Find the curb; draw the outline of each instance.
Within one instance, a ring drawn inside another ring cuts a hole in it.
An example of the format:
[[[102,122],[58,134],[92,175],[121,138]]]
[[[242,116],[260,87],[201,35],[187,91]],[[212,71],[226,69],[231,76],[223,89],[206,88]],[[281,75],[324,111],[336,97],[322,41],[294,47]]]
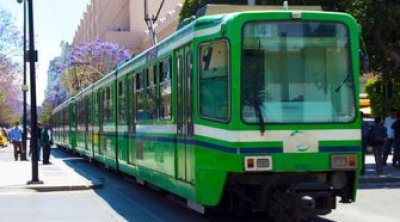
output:
[[[359,180],[360,185],[361,184],[372,183],[399,183],[400,181],[400,177],[374,177],[370,178],[366,177],[366,178],[361,177]]]
[[[94,183],[78,185],[47,185],[43,184],[37,185],[26,185],[8,186],[0,187],[0,192],[8,191],[27,190],[32,190],[38,192],[45,192],[66,191],[72,191],[91,190],[100,189],[104,187],[104,184],[100,182],[96,182]]]
[[[103,184],[101,183],[97,183],[99,184],[80,185],[66,185],[56,186],[36,185],[28,185],[23,188],[34,190],[38,192],[46,192],[65,191],[71,191],[90,190],[99,189],[103,188]]]

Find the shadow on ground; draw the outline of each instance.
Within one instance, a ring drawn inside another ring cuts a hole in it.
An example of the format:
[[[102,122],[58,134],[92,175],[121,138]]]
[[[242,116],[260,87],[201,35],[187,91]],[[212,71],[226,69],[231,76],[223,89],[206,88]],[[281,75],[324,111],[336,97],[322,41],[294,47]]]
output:
[[[89,180],[94,179],[100,180],[104,184],[102,189],[95,189],[96,194],[105,201],[122,217],[129,221],[189,221],[194,222],[198,221],[227,222],[238,222],[247,221],[251,222],[266,221],[266,216],[261,214],[256,214],[242,218],[238,218],[211,216],[207,216],[201,215],[186,208],[180,203],[175,202],[166,197],[164,193],[136,184],[133,179],[116,172],[111,172],[105,169],[99,163],[89,163],[84,157],[80,157],[76,155],[72,155],[70,152],[63,149],[52,149],[52,156],[62,161],[76,172]],[[322,218],[314,218],[309,222],[334,222],[334,221]]]

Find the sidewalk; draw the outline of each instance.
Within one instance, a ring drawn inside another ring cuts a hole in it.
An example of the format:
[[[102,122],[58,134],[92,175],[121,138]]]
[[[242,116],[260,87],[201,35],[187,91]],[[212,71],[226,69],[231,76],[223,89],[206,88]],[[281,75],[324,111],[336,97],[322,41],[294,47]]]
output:
[[[50,159],[51,165],[43,165],[40,160],[38,164],[39,170],[39,178],[44,184],[31,185],[27,185],[27,182],[32,179],[32,165],[31,161],[15,161],[13,155],[13,149],[11,144],[7,148],[0,148],[0,192],[10,190],[27,189],[39,191],[43,192],[48,191],[58,191],[81,190],[100,188],[104,185],[101,182],[94,178],[88,178],[86,175],[84,176],[67,166],[63,159],[51,157]]]
[[[365,163],[366,161],[365,175],[360,176],[360,184],[371,183],[400,183],[400,168],[396,168],[392,166],[392,155],[389,156],[387,165],[383,167],[383,174],[378,176],[376,173],[375,168],[375,160],[373,154],[368,154],[369,155],[366,155]]]

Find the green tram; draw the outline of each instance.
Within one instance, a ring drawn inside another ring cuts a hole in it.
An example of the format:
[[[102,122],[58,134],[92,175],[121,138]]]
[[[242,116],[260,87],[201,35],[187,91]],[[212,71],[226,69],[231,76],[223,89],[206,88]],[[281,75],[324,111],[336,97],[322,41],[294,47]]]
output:
[[[314,11],[275,11],[241,12],[207,16],[196,19],[156,45],[127,62],[55,109],[55,141],[58,146],[62,146],[102,163],[108,167],[132,176],[142,183],[148,183],[173,193],[187,200],[188,206],[201,212],[207,209],[221,209],[233,212],[268,210],[277,220],[307,214],[326,214],[335,208],[337,196],[344,203],[355,202],[361,160],[360,123],[358,90],[359,84],[359,43],[360,27],[349,14]]]

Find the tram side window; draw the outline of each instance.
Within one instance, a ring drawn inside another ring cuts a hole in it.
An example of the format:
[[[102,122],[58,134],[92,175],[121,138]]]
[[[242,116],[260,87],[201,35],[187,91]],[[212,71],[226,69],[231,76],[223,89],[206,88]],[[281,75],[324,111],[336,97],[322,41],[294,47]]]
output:
[[[98,118],[99,116],[99,130],[102,131],[103,124],[105,121],[105,113],[104,108],[105,110],[104,104],[105,106],[105,99],[104,101],[105,96],[105,92],[104,89],[103,89],[98,92],[98,97],[99,113]]]
[[[199,50],[200,92],[200,113],[202,117],[223,121],[227,121],[229,117],[229,85],[228,81],[229,69],[229,62],[228,42],[224,40],[217,41],[201,44]]]
[[[105,100],[104,110],[105,122],[108,123],[112,121],[112,97],[111,86],[107,87],[106,86],[105,95]]]
[[[146,92],[147,100],[147,107],[148,119],[151,120],[156,120],[157,118],[157,105],[158,97],[156,91],[156,83],[157,85],[156,78],[156,66],[152,66],[147,69],[147,81],[146,88],[147,94]]]
[[[136,75],[136,84],[135,88],[136,100],[135,106],[136,110],[136,122],[140,122],[144,120],[145,119],[144,104],[144,77],[143,73],[140,73]]]
[[[95,95],[95,97],[93,101],[93,124],[97,124],[99,121],[99,105],[98,101],[99,96],[99,92],[98,91]]]
[[[65,111],[65,124],[68,128],[70,123],[69,120],[69,115],[68,108],[66,108]]]
[[[81,120],[80,118],[80,121],[81,129],[82,131],[85,125],[86,119],[86,111],[87,113],[86,108],[85,99],[82,99],[81,103],[80,112],[81,112],[80,115]]]
[[[86,131],[87,131],[91,122],[91,110],[90,97],[86,97],[86,110],[85,114],[86,118],[85,124],[86,126],[85,125]]]
[[[171,86],[171,60],[170,58],[163,61],[159,64],[159,73],[160,79],[159,77],[160,82],[159,86],[160,108],[159,106],[160,119],[163,120],[167,120],[171,119],[172,114],[171,107],[172,109],[171,91],[172,93]]]
[[[67,110],[69,113],[69,124],[71,128],[72,128],[76,126],[76,114],[75,105],[69,105],[71,106],[67,108]]]
[[[121,79],[118,83],[118,104],[119,112],[118,114],[119,118],[119,123],[121,124],[125,124],[126,122],[126,111],[125,94],[125,90],[124,81],[122,80]]]
[[[129,92],[129,100],[130,98],[129,105],[129,109],[126,111],[130,112],[128,114],[130,120],[129,122],[130,132],[135,132],[135,122],[136,116],[135,103],[136,99],[135,94],[136,88],[135,81],[135,77],[134,75],[130,78],[129,79],[129,90],[126,91]],[[128,94],[127,95],[128,97]]]
[[[76,113],[76,123],[78,130],[80,130],[81,118],[81,101],[79,101],[75,107]]]
[[[80,105],[79,114],[80,120],[79,118],[80,129],[81,131],[83,126],[84,120],[84,111],[85,113],[84,107],[85,109],[84,104],[84,100],[81,100]]]

